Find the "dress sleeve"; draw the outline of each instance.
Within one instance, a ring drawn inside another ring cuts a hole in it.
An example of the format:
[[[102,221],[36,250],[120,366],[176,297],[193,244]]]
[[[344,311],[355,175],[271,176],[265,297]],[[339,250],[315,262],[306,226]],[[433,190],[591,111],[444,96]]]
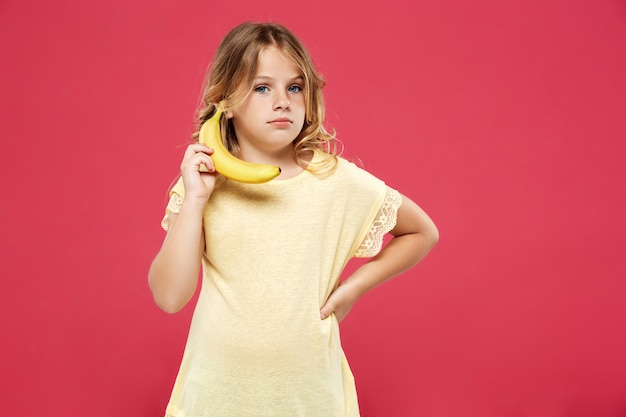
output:
[[[395,227],[397,219],[398,210],[402,202],[402,197],[399,192],[387,186],[386,196],[383,204],[375,218],[363,241],[357,250],[355,256],[361,258],[372,257],[378,254],[382,247],[384,235]]]
[[[168,230],[169,222],[169,216],[172,212],[176,214],[180,212],[180,209],[182,205],[183,199],[181,196],[173,192],[170,197],[169,201],[167,205],[165,214],[161,222],[161,227],[166,231]]]
[[[170,193],[170,197],[168,203],[166,207],[165,214],[161,222],[161,227],[166,231],[168,230],[169,222],[169,215],[172,213],[178,214],[182,205],[185,193],[182,178],[179,178],[175,185],[171,188]]]

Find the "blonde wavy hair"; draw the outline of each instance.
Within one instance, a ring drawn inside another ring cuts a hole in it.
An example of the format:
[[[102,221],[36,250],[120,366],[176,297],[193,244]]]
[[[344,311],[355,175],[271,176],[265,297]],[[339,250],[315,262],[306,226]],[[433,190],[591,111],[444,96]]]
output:
[[[275,23],[260,23],[246,22],[235,27],[224,38],[218,48],[209,73],[198,113],[198,130],[192,135],[197,141],[201,125],[214,114],[219,104],[226,111],[231,110],[241,104],[252,91],[259,55],[266,48],[272,46],[278,48],[290,58],[298,68],[304,80],[305,108],[305,120],[302,130],[293,143],[297,161],[302,167],[316,173],[327,173],[333,170],[337,161],[339,143],[334,134],[329,132],[324,128],[325,110],[322,90],[327,82],[318,74],[306,49],[293,33],[283,26]],[[231,119],[223,117],[221,121],[222,138],[227,148],[236,155],[240,149]],[[320,151],[323,156],[317,163],[309,163],[306,157],[311,151]]]

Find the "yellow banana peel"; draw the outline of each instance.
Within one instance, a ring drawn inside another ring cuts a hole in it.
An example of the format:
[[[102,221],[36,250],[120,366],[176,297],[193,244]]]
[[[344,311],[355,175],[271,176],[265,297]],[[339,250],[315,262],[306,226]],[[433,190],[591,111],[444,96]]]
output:
[[[251,163],[240,159],[231,154],[224,144],[222,140],[220,125],[220,119],[223,112],[221,106],[218,106],[215,114],[202,125],[199,134],[199,142],[213,149],[213,154],[210,155],[217,172],[228,178],[242,183],[257,184],[267,182],[278,176],[281,171],[279,167],[271,165]]]

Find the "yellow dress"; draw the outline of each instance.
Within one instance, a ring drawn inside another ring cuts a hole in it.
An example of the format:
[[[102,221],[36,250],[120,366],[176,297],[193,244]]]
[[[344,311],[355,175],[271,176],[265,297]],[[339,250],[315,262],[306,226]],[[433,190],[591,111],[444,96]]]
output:
[[[294,178],[253,185],[240,183],[220,178],[206,207],[203,219],[206,239],[201,288],[194,312],[182,361],[166,411],[168,417],[349,417],[360,416],[354,379],[341,346],[338,322],[333,314],[325,320],[320,319],[319,310],[338,283],[342,271],[351,257],[371,257],[380,250],[384,234],[393,228],[401,198],[399,193],[365,171],[340,157],[337,168],[331,175],[320,177],[306,170]],[[167,214],[177,212],[184,197],[183,183],[180,179],[173,188],[162,226],[167,229]]]

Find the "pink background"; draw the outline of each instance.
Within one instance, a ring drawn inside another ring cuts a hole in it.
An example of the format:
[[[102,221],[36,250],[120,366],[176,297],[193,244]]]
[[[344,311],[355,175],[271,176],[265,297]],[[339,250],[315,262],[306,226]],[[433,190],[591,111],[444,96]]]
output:
[[[40,2],[5,0],[0,3],[1,149],[3,188],[0,274],[2,278],[0,384],[4,416],[161,416],[176,374],[193,306],[169,317],[154,305],[147,284],[147,269],[165,234],[159,227],[168,186],[175,175],[190,132],[205,70],[222,35],[243,20],[273,20],[287,25],[305,42],[327,82],[327,126],[335,128],[346,147],[345,156],[362,160],[366,168],[414,199],[429,212],[440,228],[441,242],[420,266],[366,295],[342,324],[343,342],[357,380],[363,416],[423,417],[508,416],[626,417],[626,268],[622,252],[626,246],[625,191],[626,123],[626,3],[616,0],[570,0],[480,1],[418,0],[389,2],[329,1],[296,4],[284,1],[80,1]]]

